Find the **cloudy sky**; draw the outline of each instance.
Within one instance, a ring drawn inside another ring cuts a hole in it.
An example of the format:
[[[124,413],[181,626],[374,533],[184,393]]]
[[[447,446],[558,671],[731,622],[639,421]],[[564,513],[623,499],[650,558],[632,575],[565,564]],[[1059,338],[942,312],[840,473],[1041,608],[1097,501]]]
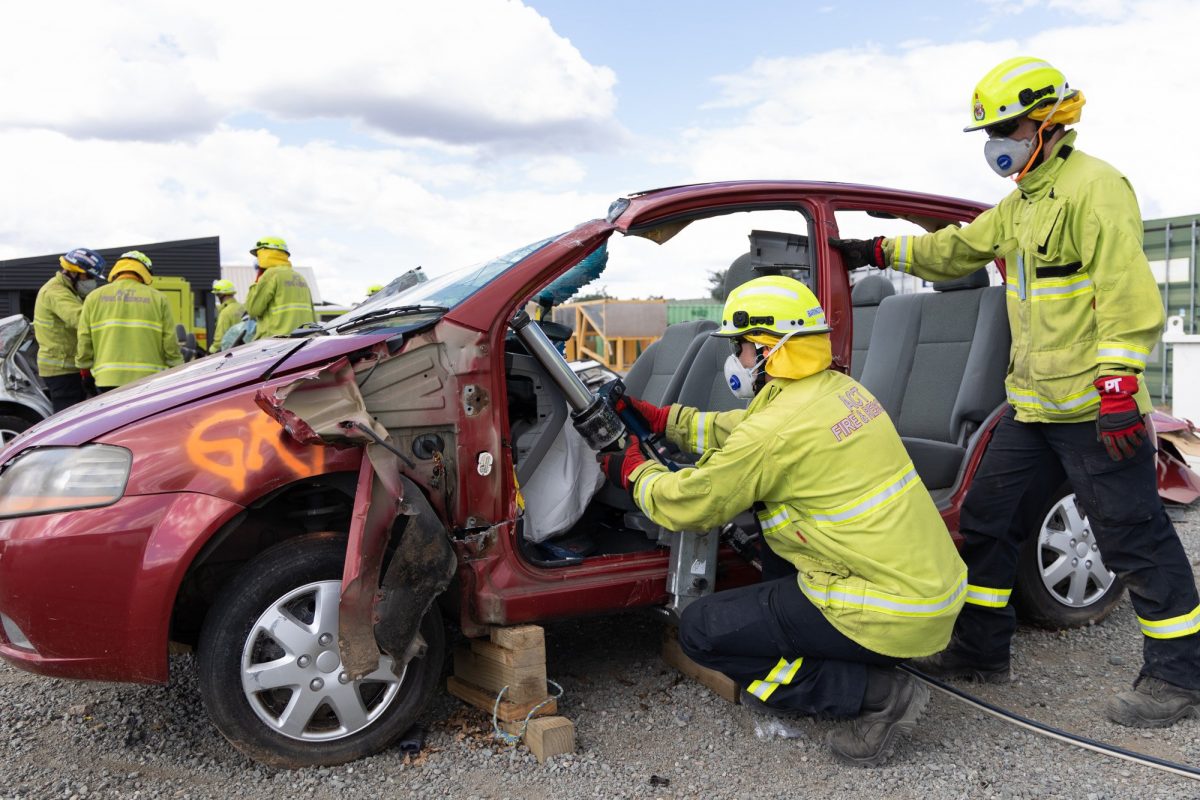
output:
[[[844,3],[530,0],[342,1],[73,2],[6,3],[0,39],[0,258],[219,234],[225,263],[249,263],[245,250],[260,234],[286,237],[297,263],[314,266],[326,299],[354,303],[368,286],[421,263],[430,274],[476,262],[602,214],[615,196],[656,186],[732,178],[804,178],[871,183],[996,201],[1012,187],[986,169],[980,135],[963,135],[974,81],[995,63],[1013,55],[1034,54],[1054,62],[1089,99],[1080,128],[1080,147],[1115,164],[1131,178],[1147,217],[1200,212],[1200,159],[1195,158],[1198,3],[1059,0]],[[693,246],[687,263],[650,273],[616,257],[602,283],[621,296],[703,294],[705,270],[722,267],[732,255]]]

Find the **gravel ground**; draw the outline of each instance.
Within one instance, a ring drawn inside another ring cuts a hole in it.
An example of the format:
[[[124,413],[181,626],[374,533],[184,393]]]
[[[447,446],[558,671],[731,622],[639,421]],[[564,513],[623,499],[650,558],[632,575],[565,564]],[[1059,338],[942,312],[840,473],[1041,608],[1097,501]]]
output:
[[[438,696],[425,717],[430,733],[424,752],[407,758],[395,750],[339,768],[278,771],[254,765],[230,747],[207,721],[198,695],[191,656],[172,657],[172,685],[159,688],[57,681],[30,675],[0,664],[0,798],[201,798],[254,797],[377,798],[381,796],[481,798],[755,798],[814,796],[832,798],[1193,798],[1200,795],[1198,782],[1082,751],[1025,732],[935,692],[923,723],[887,766],[873,770],[844,767],[831,758],[823,739],[832,723],[800,722],[794,739],[756,737],[754,717],[681,677],[658,659],[662,624],[647,617],[630,615],[548,625],[548,671],[566,690],[559,709],[576,723],[577,752],[538,765],[525,748],[506,746],[490,738],[490,721],[444,694]],[[1015,642],[1012,685],[975,688],[981,697],[1052,725],[1163,758],[1200,766],[1200,721],[1190,719],[1166,731],[1138,731],[1111,725],[1099,714],[1106,697],[1130,684],[1140,664],[1140,638],[1132,609],[1127,600],[1099,626],[1060,633],[1021,628]],[[1177,525],[1193,564],[1200,564],[1200,509],[1193,509]]]

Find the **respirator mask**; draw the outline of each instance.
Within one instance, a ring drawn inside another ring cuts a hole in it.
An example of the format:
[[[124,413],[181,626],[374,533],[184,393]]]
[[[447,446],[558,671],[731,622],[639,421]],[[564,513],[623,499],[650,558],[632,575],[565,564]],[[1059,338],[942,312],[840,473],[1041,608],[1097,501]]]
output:
[[[80,298],[84,298],[98,287],[99,283],[95,278],[88,277],[78,280],[75,284],[76,292]]]
[[[1041,148],[1043,132],[1062,103],[1066,95],[1066,83],[1057,92],[1056,101],[1041,123],[1034,137],[1018,140],[1010,138],[1017,129],[1023,117],[1009,119],[988,127],[986,131],[990,137],[984,146],[984,154],[990,168],[1003,178],[1022,172]]]
[[[741,362],[740,355],[743,344],[754,344],[743,338],[732,339],[734,351],[725,361],[724,370],[727,385],[735,397],[746,400],[753,399],[765,376],[763,368],[769,357],[785,343],[794,333],[789,332],[776,344],[758,358],[752,367],[747,367]]]

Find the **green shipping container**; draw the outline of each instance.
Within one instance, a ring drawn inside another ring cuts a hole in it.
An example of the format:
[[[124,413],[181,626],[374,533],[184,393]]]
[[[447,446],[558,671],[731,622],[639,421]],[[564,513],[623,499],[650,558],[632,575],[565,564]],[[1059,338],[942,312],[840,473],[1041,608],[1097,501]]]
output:
[[[667,308],[667,325],[699,319],[705,319],[720,323],[723,304],[714,302],[669,302]]]

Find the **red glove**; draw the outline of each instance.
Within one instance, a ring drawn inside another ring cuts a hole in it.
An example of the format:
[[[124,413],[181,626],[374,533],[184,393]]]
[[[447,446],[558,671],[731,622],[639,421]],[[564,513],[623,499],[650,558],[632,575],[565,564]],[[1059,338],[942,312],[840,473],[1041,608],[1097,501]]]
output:
[[[1138,388],[1138,377],[1129,375],[1100,377],[1093,382],[1100,395],[1100,411],[1097,423],[1099,440],[1103,442],[1110,457],[1115,461],[1133,457],[1137,449],[1148,437],[1143,419],[1133,398]]]
[[[670,408],[656,406],[650,403],[631,396],[625,397],[647,422],[652,433],[657,434],[664,433]]]
[[[609,481],[627,491],[630,489],[629,482],[629,476],[635,469],[646,461],[640,447],[639,440],[634,436],[630,436],[628,445],[625,451],[615,454],[607,454],[601,457],[600,462],[601,468]]]

